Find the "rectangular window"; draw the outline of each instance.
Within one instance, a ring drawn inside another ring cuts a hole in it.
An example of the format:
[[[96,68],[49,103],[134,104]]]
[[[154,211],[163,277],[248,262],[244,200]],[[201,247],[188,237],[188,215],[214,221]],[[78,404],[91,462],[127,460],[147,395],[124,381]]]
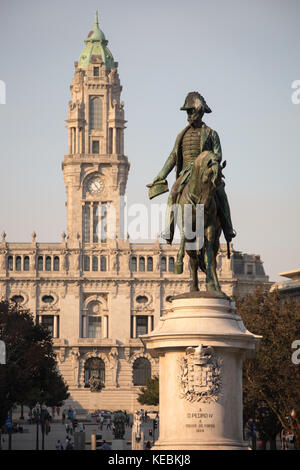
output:
[[[83,243],[89,243],[90,241],[90,208],[88,204],[86,204],[83,206],[82,217],[82,225],[83,239]]]
[[[120,154],[122,149],[122,144],[121,146],[122,142],[121,140],[122,138],[122,130],[119,128],[116,129],[117,140],[116,145],[117,143],[117,153]]]
[[[53,315],[42,315],[42,325],[46,327],[50,333],[53,338],[54,330],[54,319]]]
[[[92,129],[102,129],[103,121],[102,123],[103,118],[103,114],[102,116],[103,110],[102,97],[98,96],[90,96],[89,99],[89,128]]]
[[[99,67],[94,67],[93,70],[93,75],[95,76],[99,76]]]
[[[253,266],[252,264],[248,264],[247,267],[247,275],[253,275]]]
[[[92,153],[95,154],[99,154],[99,141],[97,140],[93,140],[92,143]]]
[[[85,271],[89,271],[90,269],[90,257],[88,255],[84,255],[83,260],[83,270]]]
[[[88,319],[88,337],[91,338],[101,338],[101,317],[91,316],[89,316]]]
[[[140,335],[147,334],[148,332],[148,316],[136,316],[136,337],[138,337]]]
[[[112,154],[113,152],[113,129],[111,128],[109,128],[109,152],[107,153]]]
[[[29,262],[29,258],[28,256],[24,256],[24,261],[23,259],[24,263],[24,271],[29,271],[29,265],[30,267]]]
[[[94,204],[93,207],[93,241],[94,243],[98,243],[99,239],[98,232],[99,234],[99,219],[100,221],[99,212],[99,206],[98,204]]]

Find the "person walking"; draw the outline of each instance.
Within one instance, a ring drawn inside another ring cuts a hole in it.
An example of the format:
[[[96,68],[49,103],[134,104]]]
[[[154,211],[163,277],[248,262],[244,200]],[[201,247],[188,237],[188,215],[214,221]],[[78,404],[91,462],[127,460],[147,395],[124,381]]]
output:
[[[99,426],[101,431],[102,431],[104,422],[104,418],[102,414],[101,415],[99,421]]]
[[[152,446],[151,445],[150,441],[147,441],[146,445],[145,446],[145,450],[150,450]]]
[[[101,447],[102,450],[110,450],[110,446],[104,439],[103,441],[103,445]]]
[[[56,443],[56,450],[63,450],[63,448],[62,444],[60,440],[59,439]]]
[[[107,420],[107,425],[106,429],[108,430],[109,428],[111,431],[111,417],[108,417]]]
[[[84,423],[79,423],[79,432],[84,432],[85,431],[85,427]]]
[[[287,439],[287,431],[283,428],[281,432],[281,446],[282,450],[288,450]]]
[[[74,450],[73,444],[72,443],[70,439],[69,438],[68,443],[66,446],[66,450]]]

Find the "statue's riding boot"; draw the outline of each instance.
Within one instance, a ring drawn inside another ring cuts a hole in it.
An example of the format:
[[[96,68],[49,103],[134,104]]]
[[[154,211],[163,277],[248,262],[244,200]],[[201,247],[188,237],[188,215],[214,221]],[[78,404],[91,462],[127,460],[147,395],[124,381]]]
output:
[[[173,240],[175,228],[174,215],[174,214],[172,211],[169,215],[166,225],[165,231],[161,233],[161,237],[169,244],[171,245]]]
[[[225,192],[224,185],[220,185],[217,189],[216,193],[218,209],[218,214],[221,224],[224,235],[227,243],[230,243],[232,239],[236,236],[236,231],[234,230],[232,225],[230,209],[227,196]]]

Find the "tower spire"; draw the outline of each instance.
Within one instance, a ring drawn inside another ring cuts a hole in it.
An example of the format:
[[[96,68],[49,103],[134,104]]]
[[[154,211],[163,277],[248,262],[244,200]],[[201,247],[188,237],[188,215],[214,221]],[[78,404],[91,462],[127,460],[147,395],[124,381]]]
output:
[[[94,17],[94,30],[97,29],[99,29],[98,14],[98,10],[96,10]]]
[[[90,32],[85,42],[86,47],[80,55],[78,63],[79,67],[84,67],[88,66],[91,62],[91,56],[100,56],[104,65],[108,68],[112,68],[115,67],[114,59],[110,51],[107,46],[108,42],[106,39],[104,34],[99,27],[98,14],[98,10],[96,10],[94,16],[94,21],[93,28]]]

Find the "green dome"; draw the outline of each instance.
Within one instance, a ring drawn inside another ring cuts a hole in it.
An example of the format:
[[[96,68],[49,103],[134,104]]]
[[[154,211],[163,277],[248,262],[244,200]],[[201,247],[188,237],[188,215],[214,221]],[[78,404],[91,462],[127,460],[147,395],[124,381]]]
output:
[[[91,64],[91,56],[101,56],[103,62],[106,67],[111,68],[115,67],[114,59],[110,51],[107,47],[108,42],[105,37],[104,33],[100,30],[98,22],[98,13],[96,10],[93,30],[89,34],[87,39],[85,41],[86,47],[82,52],[79,58],[78,65],[80,67],[85,67]]]

